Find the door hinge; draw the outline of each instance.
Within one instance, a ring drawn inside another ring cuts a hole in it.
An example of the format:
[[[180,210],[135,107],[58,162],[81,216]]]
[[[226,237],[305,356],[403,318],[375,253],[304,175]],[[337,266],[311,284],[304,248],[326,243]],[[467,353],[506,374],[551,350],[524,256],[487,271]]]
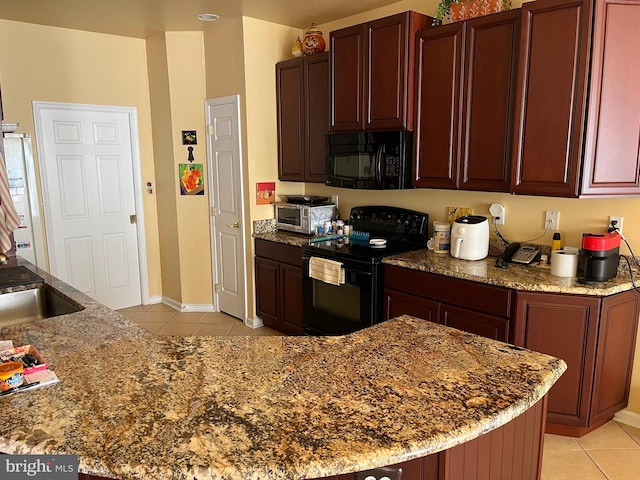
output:
[[[137,222],[137,215],[133,214],[134,215],[130,215],[130,224],[136,224]]]
[[[216,216],[216,214],[215,207],[210,207],[210,211],[211,211],[210,215],[214,217]]]
[[[215,284],[215,293],[220,293],[220,286],[219,284]]]
[[[214,135],[214,131],[213,124],[209,124],[208,127],[208,133],[211,137],[212,136]]]

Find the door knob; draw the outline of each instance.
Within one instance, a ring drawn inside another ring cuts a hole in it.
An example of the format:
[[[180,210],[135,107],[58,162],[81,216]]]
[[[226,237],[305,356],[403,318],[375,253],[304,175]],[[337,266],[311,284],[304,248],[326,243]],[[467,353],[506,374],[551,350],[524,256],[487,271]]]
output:
[[[239,224],[240,223],[236,222],[232,224],[230,224],[226,225],[230,228],[234,228],[238,229],[239,228]]]

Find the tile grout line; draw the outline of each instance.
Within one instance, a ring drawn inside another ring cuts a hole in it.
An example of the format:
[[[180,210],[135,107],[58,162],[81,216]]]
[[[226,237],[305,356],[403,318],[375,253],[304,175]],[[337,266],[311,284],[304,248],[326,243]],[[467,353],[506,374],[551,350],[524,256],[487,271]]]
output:
[[[609,480],[609,478],[606,474],[591,455],[590,455],[588,450],[583,449],[584,453],[586,454],[589,459],[601,473],[605,479]]]

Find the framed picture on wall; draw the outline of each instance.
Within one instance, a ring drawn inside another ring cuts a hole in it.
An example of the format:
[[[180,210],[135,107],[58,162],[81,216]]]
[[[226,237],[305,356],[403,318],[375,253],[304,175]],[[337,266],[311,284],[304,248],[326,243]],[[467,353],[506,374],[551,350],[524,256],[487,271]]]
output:
[[[178,165],[179,171],[180,184],[179,186],[181,195],[204,195],[204,185],[203,164],[182,163]]]
[[[269,204],[274,202],[275,196],[275,182],[258,182],[256,185],[256,204]]]

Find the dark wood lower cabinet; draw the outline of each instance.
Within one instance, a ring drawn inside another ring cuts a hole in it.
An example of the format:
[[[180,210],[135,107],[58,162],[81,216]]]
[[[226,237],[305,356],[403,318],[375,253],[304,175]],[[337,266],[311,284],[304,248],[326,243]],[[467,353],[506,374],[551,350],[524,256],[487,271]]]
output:
[[[483,480],[538,480],[541,475],[541,465],[543,445],[546,404],[546,397],[523,414],[504,425],[482,436],[442,452],[390,466],[392,468],[401,468],[403,480]],[[325,480],[358,480],[358,474],[352,473],[323,478]]]
[[[261,239],[255,239],[256,310],[257,314],[263,321],[265,326],[289,335],[303,335],[302,316],[302,263],[300,247],[273,242]]]
[[[544,293],[517,292],[515,344],[561,358],[567,363],[568,369],[549,392],[547,432],[580,437],[612,419],[616,412],[626,407],[628,400],[638,320],[638,307],[640,296],[634,290],[606,297],[586,297],[574,295],[560,295]]]
[[[461,330],[474,333],[489,338],[507,341],[509,330],[509,318],[502,318],[448,305],[442,305],[440,312],[440,323]]]
[[[508,289],[389,265],[385,265],[384,318],[389,319],[404,314],[411,315],[479,335],[502,341],[512,341],[513,335],[511,325],[513,291]]]

